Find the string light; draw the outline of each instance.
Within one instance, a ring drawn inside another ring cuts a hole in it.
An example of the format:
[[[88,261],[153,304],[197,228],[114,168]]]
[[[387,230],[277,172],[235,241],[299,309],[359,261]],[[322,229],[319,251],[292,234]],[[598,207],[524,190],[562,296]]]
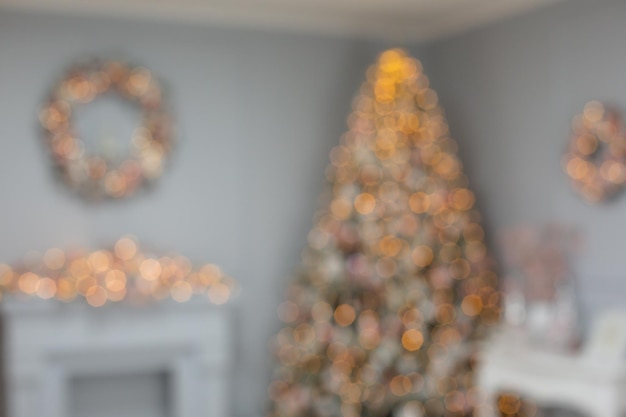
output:
[[[132,67],[119,61],[93,62],[70,68],[60,82],[53,89],[39,116],[46,144],[49,148],[56,166],[63,181],[82,195],[92,199],[105,197],[120,198],[132,195],[139,187],[161,176],[165,160],[170,153],[174,142],[172,121],[166,110],[161,89],[158,82],[149,70],[139,67]],[[98,97],[112,92],[140,109],[142,122],[135,130],[131,139],[131,155],[122,160],[106,153],[96,154],[88,152],[84,141],[79,137],[73,122],[76,107],[90,103]]]
[[[157,256],[141,251],[136,240],[131,237],[123,237],[117,241],[111,250],[99,250],[91,252],[76,251],[65,252],[57,248],[48,249],[42,256],[28,256],[25,262],[18,266],[0,265],[0,293],[14,293],[69,302],[81,296],[93,307],[100,307],[109,302],[119,302],[125,300],[132,302],[144,302],[150,300],[160,300],[170,297],[178,302],[188,301],[193,295],[204,294],[213,304],[224,304],[232,297],[236,287],[234,280],[223,274],[220,268],[212,264],[207,264],[195,269],[188,258],[179,255]]]
[[[496,276],[485,246],[480,214],[474,209],[475,196],[469,189],[441,108],[420,63],[396,48],[382,54],[377,64],[367,70],[367,78],[353,104],[353,111],[348,120],[350,129],[330,154],[331,163],[325,172],[329,182],[326,206],[317,213],[302,258],[302,270],[287,291],[287,299],[279,306],[278,314],[284,325],[272,343],[278,360],[269,389],[270,417],[323,416],[386,417],[392,412],[409,417],[438,416],[469,416],[476,408],[488,406],[473,383],[475,342],[499,319],[500,303]]]

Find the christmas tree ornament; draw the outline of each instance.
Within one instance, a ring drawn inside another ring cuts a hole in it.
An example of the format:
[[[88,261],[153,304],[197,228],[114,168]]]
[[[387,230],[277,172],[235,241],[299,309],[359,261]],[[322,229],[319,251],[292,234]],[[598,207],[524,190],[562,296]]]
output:
[[[367,72],[367,78],[353,104],[353,111],[348,120],[349,130],[332,151],[326,174],[329,184],[323,208],[315,215],[315,225],[309,234],[298,277],[291,284],[277,314],[284,324],[272,343],[277,360],[269,390],[271,417],[303,417],[470,416],[475,408],[482,406],[482,397],[473,384],[474,345],[499,318],[500,302],[496,275],[487,252],[480,214],[474,209],[475,197],[462,170],[455,142],[450,138],[446,119],[420,63],[395,48],[384,53]]]

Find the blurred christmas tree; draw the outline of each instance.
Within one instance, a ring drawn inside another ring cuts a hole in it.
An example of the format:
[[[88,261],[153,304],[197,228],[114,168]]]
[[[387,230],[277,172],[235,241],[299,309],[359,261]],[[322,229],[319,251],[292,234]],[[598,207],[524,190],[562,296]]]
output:
[[[287,300],[279,306],[279,317],[286,324],[274,341],[278,362],[269,391],[272,417],[332,417],[435,416],[470,416],[480,397],[472,385],[472,344],[489,324],[496,323],[499,313],[496,279],[487,256],[479,214],[473,210],[474,197],[463,174],[456,143],[449,138],[447,122],[419,62],[397,49],[382,53],[377,64],[368,70],[367,79],[355,100],[347,134],[332,152],[327,174],[330,185],[323,210],[318,213],[303,256],[303,266],[299,277],[288,289]]]

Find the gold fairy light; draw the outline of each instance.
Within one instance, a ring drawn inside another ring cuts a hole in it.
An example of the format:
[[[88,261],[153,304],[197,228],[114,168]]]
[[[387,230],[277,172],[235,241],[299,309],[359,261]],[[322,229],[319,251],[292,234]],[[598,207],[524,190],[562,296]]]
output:
[[[420,63],[396,48],[382,54],[377,64],[367,71],[367,80],[358,92],[348,123],[350,129],[331,152],[326,176],[329,181],[328,205],[318,212],[303,255],[299,276],[287,289],[287,299],[278,307],[278,316],[284,325],[274,340],[277,363],[268,393],[272,401],[269,417],[332,416],[387,417],[392,409],[394,415],[410,417],[468,416],[475,409],[488,406],[472,382],[474,344],[499,317],[497,282],[485,244],[479,213],[474,208],[476,197],[469,188],[445,119]]]
[[[598,101],[591,101],[585,105],[583,113],[575,117],[572,123],[572,135],[567,152],[563,158],[563,169],[569,177],[574,188],[587,201],[593,203],[609,199],[624,187],[626,180],[626,135],[623,129],[621,117],[615,110],[608,108]]]
[[[124,63],[116,61],[100,62],[95,61],[70,68],[60,82],[54,87],[39,115],[45,141],[49,148],[54,162],[63,181],[82,195],[90,199],[127,197],[134,193],[142,186],[160,176],[174,143],[173,124],[164,102],[160,85],[149,70],[139,67],[134,68]],[[141,122],[130,139],[131,153],[122,161],[107,155],[98,155],[87,152],[84,141],[77,134],[73,119],[76,107],[87,105],[102,95],[114,93],[138,108],[141,113]]]
[[[194,269],[188,259],[179,255],[168,257],[156,257],[140,250],[138,243],[133,237],[127,236],[118,240],[110,251],[106,249],[89,252],[63,251],[57,248],[48,249],[40,259],[31,255],[24,264],[13,266],[0,263],[0,294],[22,294],[47,299],[55,298],[68,303],[81,295],[91,307],[100,307],[110,302],[119,302],[125,300],[137,301],[151,299],[158,300],[169,297],[178,302],[187,302],[193,295],[203,294],[212,303],[220,305],[226,303],[234,294],[236,287],[234,280],[223,273],[220,268],[212,264],[207,264]]]

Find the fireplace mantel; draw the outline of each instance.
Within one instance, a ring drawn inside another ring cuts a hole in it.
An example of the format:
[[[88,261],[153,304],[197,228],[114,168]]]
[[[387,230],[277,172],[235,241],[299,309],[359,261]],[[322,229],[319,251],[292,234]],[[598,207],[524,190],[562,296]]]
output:
[[[218,307],[198,298],[182,304],[167,300],[140,307],[117,304],[94,309],[79,301],[67,304],[56,301],[7,297],[0,304],[4,317],[4,355],[7,386],[7,399],[10,417],[68,417],[69,385],[71,377],[140,374],[152,372],[165,372],[172,380],[168,394],[169,412],[173,417],[228,417],[232,343],[232,325],[230,307]]]

